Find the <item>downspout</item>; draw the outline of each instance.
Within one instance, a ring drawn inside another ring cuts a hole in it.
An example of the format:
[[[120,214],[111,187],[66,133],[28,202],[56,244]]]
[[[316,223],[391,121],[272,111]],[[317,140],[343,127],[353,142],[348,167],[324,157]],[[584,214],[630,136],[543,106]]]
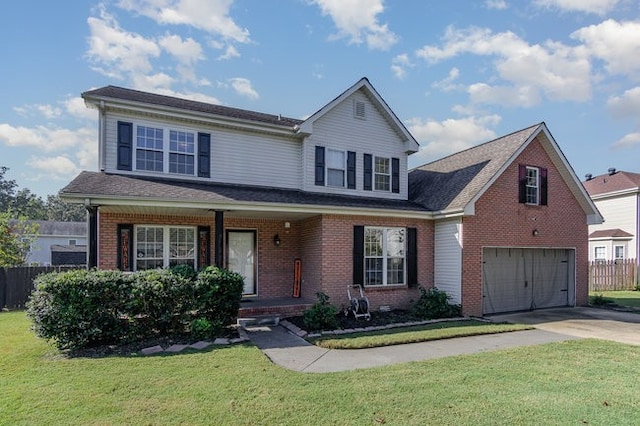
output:
[[[637,271],[640,271],[640,237],[638,234],[640,231],[640,189],[636,197],[637,201],[636,212],[636,226],[635,230],[636,250],[635,257],[636,255],[636,263],[637,267],[636,271],[636,286],[640,285],[640,273]]]

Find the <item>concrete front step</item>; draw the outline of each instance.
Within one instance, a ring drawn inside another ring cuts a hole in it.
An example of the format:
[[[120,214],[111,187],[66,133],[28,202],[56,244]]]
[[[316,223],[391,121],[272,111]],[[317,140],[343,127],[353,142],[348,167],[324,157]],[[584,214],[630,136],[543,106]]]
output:
[[[244,328],[254,326],[275,326],[279,325],[280,319],[280,315],[256,315],[252,316],[245,316],[237,318],[237,325]]]

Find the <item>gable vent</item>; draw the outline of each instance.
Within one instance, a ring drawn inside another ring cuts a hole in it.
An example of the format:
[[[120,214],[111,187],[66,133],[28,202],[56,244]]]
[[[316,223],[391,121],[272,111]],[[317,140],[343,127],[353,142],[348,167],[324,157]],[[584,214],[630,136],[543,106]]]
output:
[[[355,101],[354,104],[354,116],[357,118],[364,119],[365,117],[365,103],[362,101]]]

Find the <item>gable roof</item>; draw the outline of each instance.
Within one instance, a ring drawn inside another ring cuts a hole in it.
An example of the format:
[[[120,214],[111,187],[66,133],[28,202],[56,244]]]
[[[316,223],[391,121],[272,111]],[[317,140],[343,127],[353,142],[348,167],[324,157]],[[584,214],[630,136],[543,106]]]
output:
[[[313,123],[357,91],[362,91],[382,115],[400,138],[406,145],[405,153],[413,153],[418,151],[419,145],[413,136],[399,119],[380,95],[371,84],[367,78],[363,77],[357,82],[308,118],[300,125],[300,132],[310,134],[312,131]]]
[[[162,108],[168,108],[187,111],[193,113],[202,113],[207,115],[260,123],[291,128],[301,124],[302,120],[236,108],[180,98],[141,91],[109,85],[98,89],[83,92],[81,96],[87,103],[97,105],[102,101],[121,101],[138,106],[152,105]]]
[[[456,215],[475,215],[475,203],[502,173],[532,141],[538,139],[587,215],[589,223],[602,223],[602,217],[591,200],[560,149],[548,130],[547,125],[543,122],[454,154],[412,170],[409,175],[410,187],[420,187],[422,192],[437,194],[440,191],[444,191],[441,195],[421,197],[418,191],[411,191],[413,201],[427,204],[441,216]]]
[[[611,195],[618,193],[624,193],[632,191],[640,192],[640,174],[622,171],[615,171],[615,168],[611,173],[603,174],[584,181],[583,184],[589,195],[592,197]]]

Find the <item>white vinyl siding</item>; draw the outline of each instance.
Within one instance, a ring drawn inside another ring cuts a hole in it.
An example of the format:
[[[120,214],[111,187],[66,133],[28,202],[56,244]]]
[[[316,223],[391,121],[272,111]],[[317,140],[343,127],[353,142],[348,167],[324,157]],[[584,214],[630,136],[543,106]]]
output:
[[[208,133],[211,137],[210,153],[211,169],[211,181],[239,184],[276,187],[292,189],[302,189],[302,161],[300,140],[286,138],[263,134],[226,129],[222,130],[212,127],[186,126],[179,122],[166,122],[117,114],[108,114],[106,122],[106,134],[107,146],[105,158],[105,171],[120,173],[117,169],[117,121],[121,121],[153,127],[163,127],[167,133],[172,127],[178,130],[193,132],[197,138],[197,133]],[[166,174],[174,178],[198,180],[204,179],[196,176],[176,174]],[[159,172],[136,171],[127,173],[150,175],[164,175]]]
[[[407,156],[406,151],[408,147],[398,136],[369,99],[360,92],[356,92],[316,121],[313,126],[313,134],[304,140],[303,145],[304,183],[303,189],[309,191],[391,199],[407,199]],[[315,146],[322,146],[328,149],[351,151],[356,152],[356,189],[315,185]],[[367,191],[363,189],[364,154],[370,154],[374,157],[399,158],[399,165],[400,193],[395,193],[388,191]],[[365,103],[366,120],[354,118],[354,99]]]
[[[614,229],[620,229],[632,235],[629,240],[624,241],[627,247],[626,257],[630,258],[637,258],[638,254],[636,251],[638,234],[640,231],[637,227],[637,221],[640,213],[638,211],[638,194],[628,194],[630,195],[601,199],[595,199],[594,202],[604,219],[604,223],[589,226],[589,233],[599,230]],[[592,241],[592,245],[602,245],[602,242]],[[593,252],[591,250],[590,259],[593,260]]]
[[[460,219],[444,220],[435,222],[434,239],[434,281],[437,288],[444,291],[450,296],[453,303],[460,304],[461,302],[462,240],[462,224]]]

